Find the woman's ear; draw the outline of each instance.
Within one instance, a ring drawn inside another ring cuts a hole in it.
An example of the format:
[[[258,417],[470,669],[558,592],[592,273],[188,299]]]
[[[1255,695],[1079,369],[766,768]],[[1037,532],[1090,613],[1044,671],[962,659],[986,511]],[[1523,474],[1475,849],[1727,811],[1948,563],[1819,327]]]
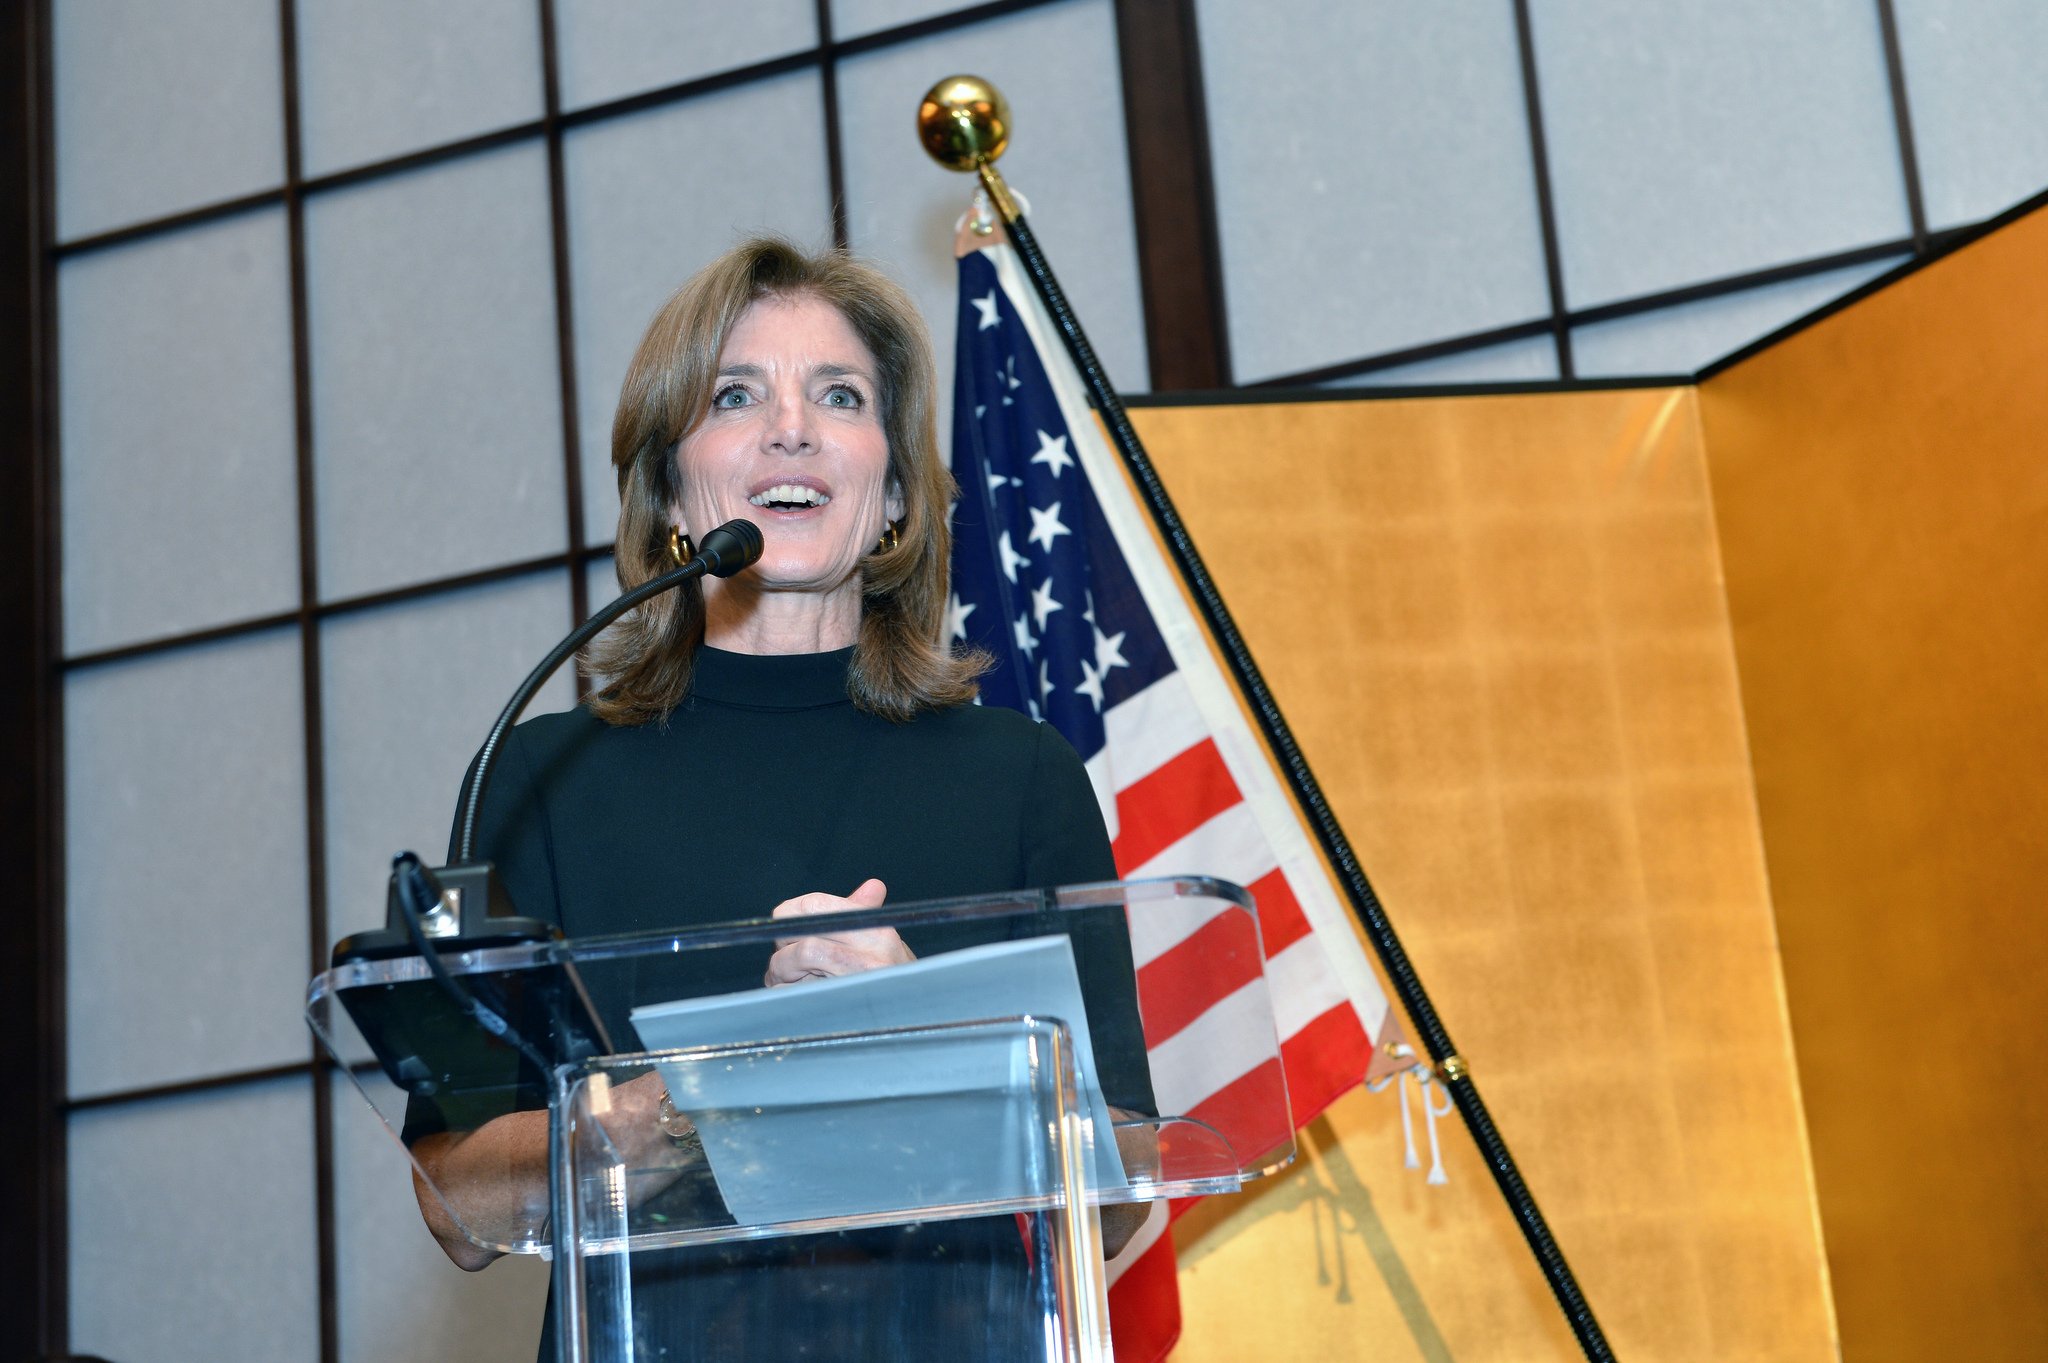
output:
[[[906,504],[899,481],[893,477],[888,481],[885,503],[885,513],[889,522],[893,524],[902,520],[906,512]]]

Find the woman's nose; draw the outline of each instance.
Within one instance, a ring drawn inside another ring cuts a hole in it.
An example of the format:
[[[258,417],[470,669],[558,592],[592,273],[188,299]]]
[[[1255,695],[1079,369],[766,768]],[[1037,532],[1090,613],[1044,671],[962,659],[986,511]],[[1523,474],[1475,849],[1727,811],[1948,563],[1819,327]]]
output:
[[[810,405],[800,394],[783,394],[776,397],[770,405],[769,419],[764,435],[764,442],[770,451],[789,455],[808,454],[815,451],[815,436]]]

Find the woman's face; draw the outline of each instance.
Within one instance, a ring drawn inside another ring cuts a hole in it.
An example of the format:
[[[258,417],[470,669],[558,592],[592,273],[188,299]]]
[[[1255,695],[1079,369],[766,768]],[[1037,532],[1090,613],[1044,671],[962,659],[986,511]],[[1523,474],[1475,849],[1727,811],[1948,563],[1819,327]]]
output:
[[[751,519],[763,532],[765,551],[748,578],[759,589],[858,599],[860,559],[873,548],[887,524],[902,515],[902,500],[890,477],[888,445],[879,408],[880,376],[875,359],[835,306],[813,296],[760,299],[747,310],[727,337],[707,414],[677,449],[682,527],[696,537],[733,518]]]

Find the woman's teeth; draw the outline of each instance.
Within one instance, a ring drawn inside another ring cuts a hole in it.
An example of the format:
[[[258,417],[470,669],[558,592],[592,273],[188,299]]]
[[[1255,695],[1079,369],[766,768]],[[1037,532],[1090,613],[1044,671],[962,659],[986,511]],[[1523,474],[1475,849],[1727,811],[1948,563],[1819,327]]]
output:
[[[772,487],[750,497],[750,504],[764,508],[814,506],[822,506],[830,502],[830,496],[808,486],[784,484]]]

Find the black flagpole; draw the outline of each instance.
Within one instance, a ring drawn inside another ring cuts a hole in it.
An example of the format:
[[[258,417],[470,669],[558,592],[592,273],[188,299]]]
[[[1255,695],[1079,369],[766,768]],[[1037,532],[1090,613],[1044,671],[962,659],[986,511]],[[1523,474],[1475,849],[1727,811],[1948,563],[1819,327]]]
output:
[[[1038,294],[1052,318],[1207,625],[1221,649],[1297,799],[1307,815],[1437,1073],[1449,1091],[1587,1358],[1595,1363],[1613,1363],[1614,1356],[1592,1310],[1481,1097],[1468,1065],[1459,1054],[1275,701],[1019,208],[990,161],[984,157],[975,166]]]

